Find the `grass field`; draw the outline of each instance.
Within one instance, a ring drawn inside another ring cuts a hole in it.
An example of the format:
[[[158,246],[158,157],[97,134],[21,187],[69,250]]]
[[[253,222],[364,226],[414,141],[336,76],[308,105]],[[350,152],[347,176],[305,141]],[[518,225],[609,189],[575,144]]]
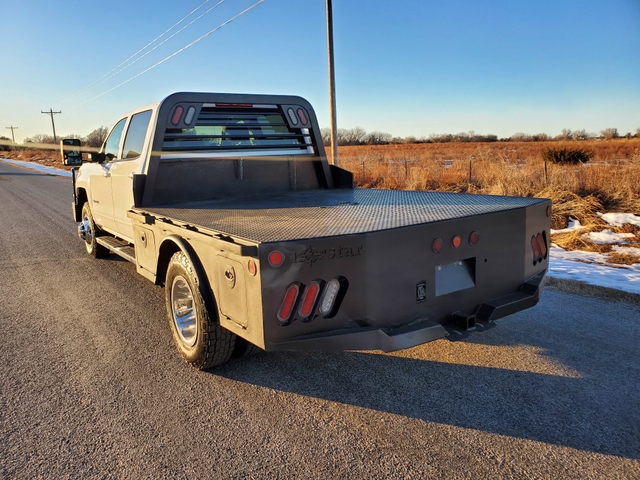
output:
[[[579,220],[583,227],[574,231],[553,236],[553,241],[561,247],[570,250],[578,249],[603,253],[611,252],[612,245],[600,245],[586,238],[585,234],[609,228],[596,213],[623,212],[640,215],[640,139],[619,139],[610,141],[598,140],[589,141],[545,142],[445,143],[339,147],[340,166],[354,172],[356,186],[395,189],[447,191],[552,198],[553,204],[552,229],[566,228],[570,216]],[[593,159],[586,164],[565,166],[544,163],[541,153],[548,148],[579,148],[593,153]],[[640,228],[633,225],[612,228],[614,233],[634,233],[636,238],[629,240],[629,246],[640,247]],[[611,262],[620,264],[640,262],[638,255],[613,253],[608,256]]]

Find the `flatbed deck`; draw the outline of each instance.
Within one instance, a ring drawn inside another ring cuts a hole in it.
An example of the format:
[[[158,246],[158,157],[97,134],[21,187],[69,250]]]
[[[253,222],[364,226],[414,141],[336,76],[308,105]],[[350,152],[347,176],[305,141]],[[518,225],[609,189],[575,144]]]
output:
[[[319,190],[262,195],[159,206],[133,208],[134,212],[150,214],[158,218],[165,218],[180,224],[191,225],[229,235],[255,243],[263,243],[357,234],[494,213],[527,207],[545,202],[545,199],[454,193],[359,189]]]

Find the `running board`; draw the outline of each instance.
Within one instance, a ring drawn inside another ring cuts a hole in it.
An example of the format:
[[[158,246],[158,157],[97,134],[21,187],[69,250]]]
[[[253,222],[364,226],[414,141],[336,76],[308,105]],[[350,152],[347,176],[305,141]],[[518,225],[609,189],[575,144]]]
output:
[[[109,250],[119,256],[135,264],[136,262],[135,254],[135,250],[128,242],[109,236],[103,236],[101,237],[96,237],[96,242]]]

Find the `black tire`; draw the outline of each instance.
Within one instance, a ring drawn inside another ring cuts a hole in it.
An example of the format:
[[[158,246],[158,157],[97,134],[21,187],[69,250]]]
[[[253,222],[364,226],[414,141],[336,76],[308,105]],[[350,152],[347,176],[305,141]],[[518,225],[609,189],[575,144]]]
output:
[[[237,336],[234,350],[232,354],[232,358],[236,359],[255,355],[259,353],[264,352],[264,350],[248,341],[240,337]]]
[[[165,295],[167,312],[173,337],[178,350],[186,362],[198,369],[205,369],[221,365],[230,359],[234,349],[236,338],[235,334],[220,326],[217,316],[217,311],[212,298],[207,303],[208,288],[203,287],[193,266],[187,257],[183,252],[177,252],[172,257],[168,265],[165,284]]]
[[[82,222],[88,225],[88,229],[84,243],[85,243],[85,247],[88,254],[95,258],[104,258],[109,254],[109,250],[96,242],[96,237],[100,236],[101,232],[94,222],[89,204],[88,202],[85,202],[82,209]]]

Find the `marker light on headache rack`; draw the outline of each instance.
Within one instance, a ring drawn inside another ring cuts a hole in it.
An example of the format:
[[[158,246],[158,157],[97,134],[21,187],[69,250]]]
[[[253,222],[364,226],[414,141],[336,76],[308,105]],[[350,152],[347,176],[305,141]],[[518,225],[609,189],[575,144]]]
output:
[[[194,106],[190,106],[187,111],[186,115],[185,116],[184,123],[189,126],[192,122],[195,115],[196,109]]]
[[[293,125],[297,125],[298,124],[298,120],[294,111],[293,108],[288,108],[287,111],[287,113],[291,122]]]
[[[305,113],[303,109],[302,108],[298,108],[297,113],[300,120],[303,125],[307,125],[308,121]]]
[[[178,125],[182,116],[184,110],[182,106],[177,106],[175,110],[174,111],[171,122],[174,125]]]
[[[252,108],[253,104],[232,103],[214,103],[215,107],[248,107]]]

